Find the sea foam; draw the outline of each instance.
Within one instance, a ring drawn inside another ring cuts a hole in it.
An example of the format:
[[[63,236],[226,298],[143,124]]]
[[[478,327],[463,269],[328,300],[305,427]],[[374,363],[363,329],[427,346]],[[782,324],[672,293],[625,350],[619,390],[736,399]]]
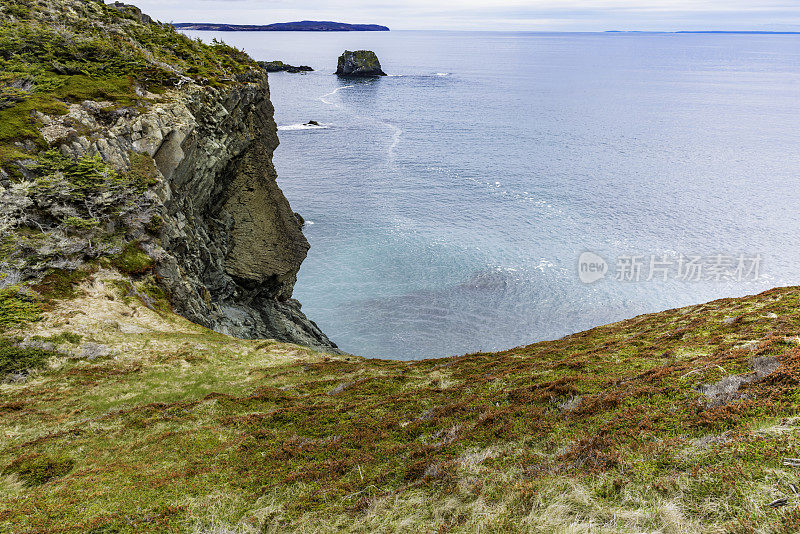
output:
[[[314,125],[305,123],[303,124],[297,124],[278,126],[278,131],[287,131],[310,130],[328,129],[333,124],[324,124]]]

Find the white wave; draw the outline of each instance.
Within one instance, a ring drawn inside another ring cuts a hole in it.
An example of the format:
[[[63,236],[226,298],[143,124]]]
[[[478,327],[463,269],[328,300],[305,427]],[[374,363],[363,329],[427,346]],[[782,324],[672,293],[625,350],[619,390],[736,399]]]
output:
[[[403,132],[401,128],[393,124],[389,123],[385,123],[393,132],[391,143],[388,149],[388,163],[392,164],[395,160],[395,150],[400,142]]]
[[[434,74],[437,76],[449,76],[450,74],[451,73],[443,72],[438,72]]]
[[[318,100],[326,104],[335,106],[337,105],[328,100],[326,100],[327,97],[335,95],[338,92],[344,89],[351,88],[355,85],[348,85],[339,87],[332,91],[319,97]]]
[[[325,124],[321,123],[318,125],[306,124],[297,124],[278,126],[278,131],[288,131],[309,130],[328,129],[332,124]]]

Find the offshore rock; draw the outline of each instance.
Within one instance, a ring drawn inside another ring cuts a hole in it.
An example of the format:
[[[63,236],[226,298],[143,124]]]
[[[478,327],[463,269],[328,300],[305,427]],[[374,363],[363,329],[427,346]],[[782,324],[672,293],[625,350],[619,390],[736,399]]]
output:
[[[259,61],[257,64],[267,72],[283,72],[296,73],[309,72],[314,70],[312,67],[303,65],[299,66],[295,66],[287,64],[281,61]]]
[[[376,55],[373,51],[363,50],[357,51],[346,51],[338,58],[338,62],[336,74],[340,76],[359,77],[386,76],[382,69],[379,61]]]

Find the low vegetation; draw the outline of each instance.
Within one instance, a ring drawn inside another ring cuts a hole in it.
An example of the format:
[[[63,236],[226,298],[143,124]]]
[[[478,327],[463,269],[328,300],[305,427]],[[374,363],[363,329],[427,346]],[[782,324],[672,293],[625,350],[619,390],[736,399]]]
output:
[[[798,469],[782,465],[783,458],[800,456],[798,398],[800,371],[800,288],[789,288],[650,315],[506,352],[411,362],[373,360],[325,354],[273,342],[238,340],[194,326],[161,307],[148,305],[147,280],[132,283],[103,269],[84,282],[75,299],[59,303],[41,320],[7,333],[51,341],[63,354],[34,362],[28,380],[1,385],[0,425],[6,429],[1,448],[0,524],[15,532],[265,532],[339,530],[367,532],[388,530],[593,532],[794,532],[800,525],[800,501],[788,484],[797,483]],[[711,386],[733,376],[743,379],[723,396]],[[109,351],[97,359],[85,358],[85,346],[105,346]],[[768,503],[786,497],[787,505],[773,508]]]
[[[218,41],[208,45],[178,33],[171,25],[154,22],[143,22],[135,9],[117,9],[92,0],[61,0],[54,2],[43,0],[0,0],[0,168],[14,174],[12,162],[47,148],[40,132],[42,124],[37,112],[52,115],[65,114],[67,103],[79,103],[85,100],[101,101],[124,106],[148,105],[147,93],[158,94],[187,82],[212,86],[236,83],[236,76],[258,66],[243,52]]]

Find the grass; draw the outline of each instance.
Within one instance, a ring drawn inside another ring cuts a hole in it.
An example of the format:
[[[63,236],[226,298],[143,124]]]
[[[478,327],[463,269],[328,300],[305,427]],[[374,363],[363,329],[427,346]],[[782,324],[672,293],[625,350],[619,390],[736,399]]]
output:
[[[112,356],[93,361],[65,360],[43,370],[26,384],[1,386],[0,425],[15,429],[0,449],[0,465],[10,469],[32,457],[72,461],[70,472],[33,486],[15,473],[0,490],[10,497],[0,508],[0,525],[24,531],[115,529],[121,532],[179,532],[388,531],[413,529],[462,532],[525,530],[543,532],[792,532],[800,522],[799,502],[787,488],[796,474],[780,460],[799,455],[800,288],[778,289],[750,298],[726,300],[637,318],[552,341],[503,352],[415,362],[386,361],[326,355],[278,342],[238,340],[197,327],[166,311],[149,309],[135,295],[147,292],[144,282],[121,298],[113,280],[91,282],[75,300],[62,303],[24,331],[50,340],[65,333],[112,347]],[[746,384],[731,404],[709,408],[696,388],[730,375],[750,372],[752,357],[774,356],[782,365],[762,380]],[[774,510],[765,504],[784,495],[790,506]],[[728,315],[742,318],[731,325],[723,322]]]
[[[50,301],[57,300],[74,299],[78,294],[78,286],[90,276],[95,268],[89,264],[86,269],[80,270],[74,270],[52,269],[45,275],[39,283],[33,286],[34,290],[45,299]]]
[[[552,341],[506,351],[415,362],[382,361],[327,354],[266,340],[239,340],[201,328],[173,314],[152,270],[153,262],[136,241],[127,241],[120,253],[80,271],[50,270],[30,293],[13,287],[0,291],[0,379],[18,371],[27,379],[0,385],[0,530],[12,532],[198,532],[373,531],[694,532],[794,532],[800,528],[800,501],[788,488],[797,473],[782,464],[782,457],[800,457],[800,288],[782,288],[744,299],[730,299],[640,317]],[[119,194],[119,205],[104,213],[90,208],[95,196],[147,190],[156,175],[152,157],[130,153],[130,171],[117,173],[95,157],[72,159],[45,149],[35,112],[64,114],[67,105],[87,98],[108,101],[111,106],[147,106],[150,97],[182,82],[223,87],[255,66],[244,53],[221,43],[203,44],[180,35],[166,25],[145,25],[100,3],[75,0],[39,1],[0,0],[0,102],[0,161],[3,167],[28,155],[38,163],[35,187],[68,198],[76,213],[54,222],[77,234],[98,232],[132,197]],[[779,365],[773,373],[744,384],[728,403],[709,403],[701,387],[731,376],[751,373],[754,358],[772,358]],[[45,231],[22,227],[0,241],[0,255],[33,254]],[[157,234],[164,221],[150,214],[145,230]],[[775,510],[766,505],[777,497],[789,498],[789,505]],[[123,243],[123,234],[99,237]],[[32,155],[21,141],[33,142]]]
[[[58,99],[70,102],[81,102],[86,100],[115,102],[124,105],[130,104],[134,101],[133,96],[133,79],[128,76],[113,76],[109,77],[97,76],[74,75],[63,79],[63,85],[53,92],[53,96]]]
[[[0,144],[4,153],[3,159],[7,161],[15,159],[14,156],[18,156],[20,151],[10,144],[12,141],[33,140],[40,148],[44,148],[46,144],[40,132],[41,124],[33,115],[34,111],[55,115],[61,115],[66,113],[66,108],[63,104],[44,97],[34,97],[26,100],[11,107],[0,110]]]

